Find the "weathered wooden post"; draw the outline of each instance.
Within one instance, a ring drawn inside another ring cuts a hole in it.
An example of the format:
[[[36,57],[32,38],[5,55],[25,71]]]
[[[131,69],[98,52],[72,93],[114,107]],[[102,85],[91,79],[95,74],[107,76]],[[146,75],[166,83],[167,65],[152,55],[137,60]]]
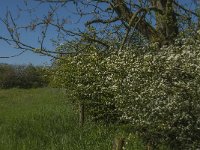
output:
[[[152,146],[151,148],[150,143],[148,143],[147,146],[147,150],[152,150]]]
[[[113,150],[123,150],[123,148],[125,145],[125,138],[123,137],[117,137],[114,139],[113,146]]]
[[[83,127],[85,119],[85,114],[84,110],[85,112],[85,107],[83,102],[80,102],[79,105],[79,126],[82,127]]]

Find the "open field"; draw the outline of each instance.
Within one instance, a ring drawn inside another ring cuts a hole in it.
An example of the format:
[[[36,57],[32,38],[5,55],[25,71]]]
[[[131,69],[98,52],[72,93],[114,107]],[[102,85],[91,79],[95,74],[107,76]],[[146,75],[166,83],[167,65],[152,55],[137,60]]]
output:
[[[99,125],[89,122],[81,129],[78,125],[78,117],[75,110],[72,107],[68,100],[58,90],[45,88],[43,89],[36,89],[24,90],[20,89],[0,90],[0,150],[65,150],[111,150],[113,140],[118,134],[122,134],[122,131],[116,126],[107,126]],[[135,150],[146,149],[137,138],[133,136],[129,136],[128,142],[125,149]]]

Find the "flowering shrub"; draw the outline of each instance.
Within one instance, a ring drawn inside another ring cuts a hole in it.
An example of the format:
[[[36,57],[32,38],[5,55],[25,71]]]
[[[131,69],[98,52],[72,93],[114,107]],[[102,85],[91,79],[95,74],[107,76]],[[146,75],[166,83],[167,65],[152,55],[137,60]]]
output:
[[[54,76],[54,80],[65,88],[70,89],[75,97],[86,104],[87,110],[92,117],[96,119],[102,119],[107,121],[119,119],[121,121],[128,123],[133,127],[133,131],[137,132],[147,141],[153,145],[163,141],[174,148],[180,149],[199,148],[200,134],[200,61],[200,41],[197,34],[195,37],[178,39],[173,46],[164,46],[158,49],[155,45],[151,45],[144,47],[137,46],[113,52],[108,56],[103,56],[99,54],[95,48],[91,48],[75,56],[65,58],[61,61],[59,66],[56,70]]]
[[[54,69],[52,79],[54,86],[58,86],[66,89],[68,95],[70,94],[73,99],[78,103],[82,103],[86,106],[86,110],[92,120],[99,121],[103,120],[108,123],[113,122],[119,121],[119,114],[116,110],[115,102],[113,103],[114,94],[112,90],[108,88],[110,83],[105,82],[107,77],[106,75],[105,64],[103,60],[104,56],[100,53],[98,53],[96,49],[91,47],[75,56],[68,56],[64,57],[57,62],[57,67]]]
[[[199,145],[200,135],[200,87],[200,41],[197,39],[187,39],[177,40],[175,44],[170,46],[165,46],[158,50],[150,46],[145,48],[125,49],[122,52],[118,51],[117,54],[111,55],[107,60],[108,71],[113,72],[112,76],[111,85],[115,87],[118,94],[114,98],[119,111],[123,112],[121,119],[124,119],[131,123],[134,129],[149,142],[153,144],[164,141],[168,144],[181,149]]]

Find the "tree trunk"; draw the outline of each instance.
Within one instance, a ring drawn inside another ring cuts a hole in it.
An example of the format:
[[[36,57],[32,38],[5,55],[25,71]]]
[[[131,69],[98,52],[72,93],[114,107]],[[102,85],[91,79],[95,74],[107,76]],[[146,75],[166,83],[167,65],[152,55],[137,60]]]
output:
[[[161,45],[165,44],[172,43],[177,36],[178,34],[178,26],[176,17],[173,6],[173,2],[174,0],[151,0],[152,6],[153,6],[159,9],[160,10],[162,10],[162,13],[158,12],[160,11],[155,11],[156,23],[156,31],[161,35],[160,38],[161,38],[160,41]]]
[[[175,0],[151,0],[151,5],[158,9],[156,10],[157,9],[154,10],[156,19],[156,27],[154,27],[148,23],[145,19],[141,19],[138,23],[136,27],[137,30],[144,36],[152,42],[159,42],[161,46],[162,45],[165,44],[172,43],[177,36],[178,34],[178,26],[176,16],[174,11],[173,2]],[[124,0],[112,0],[112,1],[114,5],[114,9],[117,14],[122,20],[123,21],[129,23],[129,22],[134,14],[127,6]],[[135,17],[135,20],[137,21],[140,19],[137,17]],[[133,25],[131,26],[134,26],[134,22]]]
[[[114,5],[114,9],[117,14],[121,19],[123,21],[127,23],[128,25],[132,17],[135,13],[131,12],[129,8],[126,5],[124,1],[125,0],[112,0],[112,1]],[[159,37],[159,35],[154,28],[155,27],[153,27],[147,22],[145,21],[147,20],[141,19],[135,27],[138,31],[148,39],[151,41],[153,41]],[[139,19],[139,17],[136,16],[135,19],[137,22]],[[136,25],[133,22],[132,26]]]

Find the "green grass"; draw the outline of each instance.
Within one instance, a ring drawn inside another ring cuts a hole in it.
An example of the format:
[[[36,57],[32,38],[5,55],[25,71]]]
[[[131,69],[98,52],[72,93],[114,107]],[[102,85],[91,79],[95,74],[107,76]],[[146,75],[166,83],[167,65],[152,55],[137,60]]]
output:
[[[32,89],[26,90],[18,89],[0,90],[0,150],[111,150],[113,141],[116,136],[123,133],[121,129],[116,126],[110,126],[98,125],[91,122],[87,122],[83,128],[78,127],[78,116],[66,97],[58,90],[52,89],[44,88],[42,89]],[[145,148],[141,141],[136,137],[130,134],[127,140],[126,149],[131,150],[141,150],[145,149]]]

